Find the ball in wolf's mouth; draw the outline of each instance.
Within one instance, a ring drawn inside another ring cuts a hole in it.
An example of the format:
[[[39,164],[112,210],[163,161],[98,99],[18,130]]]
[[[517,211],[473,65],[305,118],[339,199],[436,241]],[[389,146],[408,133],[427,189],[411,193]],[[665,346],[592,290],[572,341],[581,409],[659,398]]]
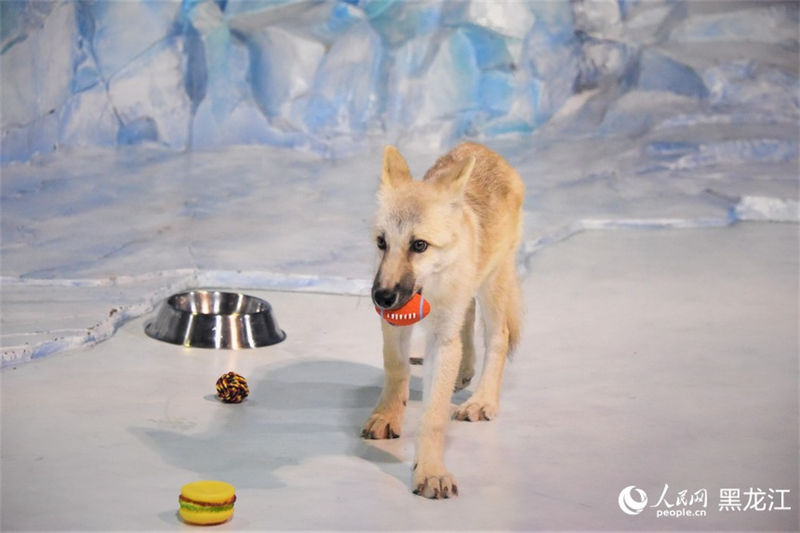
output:
[[[398,309],[388,310],[375,306],[376,312],[387,322],[392,325],[399,326],[408,326],[420,321],[428,315],[430,311],[430,303],[422,297],[421,293],[416,293],[408,302]]]

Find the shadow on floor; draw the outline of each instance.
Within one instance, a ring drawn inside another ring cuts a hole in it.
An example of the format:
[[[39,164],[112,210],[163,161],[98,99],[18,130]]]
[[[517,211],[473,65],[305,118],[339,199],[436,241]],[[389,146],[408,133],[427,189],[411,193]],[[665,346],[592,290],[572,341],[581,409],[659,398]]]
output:
[[[336,455],[361,457],[408,484],[411,469],[397,468],[400,463],[411,461],[411,457],[403,458],[399,447],[391,447],[397,454],[385,451],[386,446],[360,438],[360,429],[377,401],[381,391],[383,376],[382,370],[368,365],[339,361],[306,361],[268,369],[260,380],[249,382],[250,396],[243,404],[223,404],[211,395],[199,399],[206,405],[219,410],[222,415],[205,432],[197,433],[138,427],[129,430],[146,445],[161,454],[166,462],[182,469],[196,472],[199,479],[232,479],[239,488],[278,488],[284,485],[274,472],[281,467],[300,464],[314,457]],[[411,383],[411,401],[421,401],[422,379],[414,377]]]

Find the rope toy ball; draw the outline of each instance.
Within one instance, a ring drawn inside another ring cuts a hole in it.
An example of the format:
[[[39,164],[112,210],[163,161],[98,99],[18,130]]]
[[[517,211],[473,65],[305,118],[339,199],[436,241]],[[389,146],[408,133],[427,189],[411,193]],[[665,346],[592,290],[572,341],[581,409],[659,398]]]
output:
[[[225,403],[240,403],[248,396],[249,391],[246,379],[240,375],[233,372],[228,372],[220,377],[216,383],[216,389],[218,398]]]

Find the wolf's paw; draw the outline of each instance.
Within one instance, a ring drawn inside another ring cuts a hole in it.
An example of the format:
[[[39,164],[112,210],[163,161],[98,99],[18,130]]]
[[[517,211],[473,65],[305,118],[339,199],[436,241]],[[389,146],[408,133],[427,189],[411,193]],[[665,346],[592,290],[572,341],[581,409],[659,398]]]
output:
[[[459,373],[454,388],[454,392],[457,392],[469,386],[474,375],[474,370],[469,373]]]
[[[443,469],[425,469],[415,466],[412,482],[412,487],[413,493],[430,499],[447,499],[458,495],[458,488],[453,475]]]
[[[365,439],[371,439],[375,440],[386,439],[394,439],[400,437],[400,430],[401,422],[400,417],[383,412],[373,412],[362,427],[361,437]]]
[[[457,408],[453,416],[454,419],[462,421],[490,421],[496,417],[498,409],[497,403],[471,398]]]

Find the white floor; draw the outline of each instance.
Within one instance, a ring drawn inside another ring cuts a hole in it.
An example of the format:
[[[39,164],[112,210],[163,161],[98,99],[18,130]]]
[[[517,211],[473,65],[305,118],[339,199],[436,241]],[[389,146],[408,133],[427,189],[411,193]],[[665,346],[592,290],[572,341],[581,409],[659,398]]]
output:
[[[401,439],[374,443],[359,439],[359,428],[378,396],[381,379],[377,319],[367,297],[248,291],[270,300],[289,339],[273,347],[247,351],[190,350],[154,341],[143,334],[144,317],[128,322],[107,341],[2,370],[2,530],[168,530],[186,528],[176,517],[178,489],[186,482],[213,477],[234,483],[239,496],[233,521],[217,529],[450,530],[613,529],[798,530],[798,225],[746,223],[707,229],[587,231],[530,256],[524,289],[527,309],[526,330],[521,349],[507,369],[500,416],[491,423],[451,423],[446,462],[459,481],[460,497],[446,501],[428,501],[411,494],[408,486],[422,383],[416,378]],[[224,405],[214,398],[214,380],[229,369],[247,377],[252,395],[243,405]],[[647,492],[648,506],[637,516],[624,514],[617,503],[620,491],[631,484]],[[678,501],[682,490],[690,496],[706,489],[706,517],[657,517],[659,511],[702,510],[702,504]],[[720,491],[740,489],[742,511],[720,511]],[[747,509],[747,492],[763,491],[765,510]]]

